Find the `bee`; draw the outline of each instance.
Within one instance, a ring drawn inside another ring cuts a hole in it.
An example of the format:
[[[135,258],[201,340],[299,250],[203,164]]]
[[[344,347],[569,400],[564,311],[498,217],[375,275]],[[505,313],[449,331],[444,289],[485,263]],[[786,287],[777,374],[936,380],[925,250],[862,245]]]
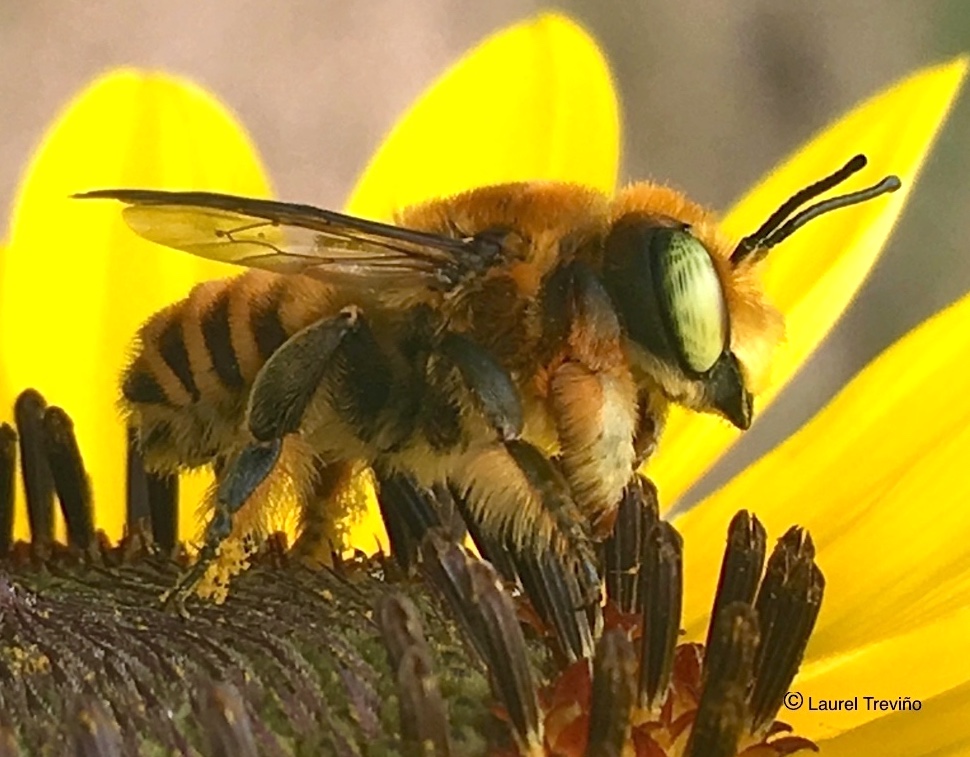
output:
[[[899,179],[891,175],[873,186],[806,205],[865,167],[860,154],[834,173],[792,196],[755,231],[736,243],[723,235],[712,212],[664,185],[637,182],[613,195],[566,183],[532,182],[487,186],[402,210],[391,225],[303,205],[201,192],[107,189],[78,195],[125,202],[124,219],[137,234],[162,245],[253,269],[236,278],[197,285],[185,299],[152,316],[139,330],[137,348],[122,380],[122,401],[147,467],[160,473],[211,465],[219,485],[206,543],[213,549],[232,533],[252,527],[266,506],[268,481],[289,479],[302,508],[304,545],[320,539],[334,492],[362,466],[374,470],[379,483],[401,475],[421,487],[447,486],[457,494],[480,530],[518,549],[585,555],[609,532],[624,490],[656,447],[669,404],[718,415],[742,430],[752,424],[753,395],[784,329],[781,317],[766,300],[757,272],[766,253],[815,217],[898,189]]]

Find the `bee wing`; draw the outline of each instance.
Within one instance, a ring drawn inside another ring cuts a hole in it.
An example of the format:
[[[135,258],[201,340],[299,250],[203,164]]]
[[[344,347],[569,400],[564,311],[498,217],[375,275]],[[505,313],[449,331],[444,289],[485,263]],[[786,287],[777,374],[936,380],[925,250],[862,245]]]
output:
[[[501,245],[491,238],[457,238],[394,226],[305,205],[203,192],[175,192],[129,189],[109,189],[74,195],[82,199],[116,199],[127,204],[123,218],[136,233],[151,241],[209,259],[284,273],[301,273],[330,281],[346,277],[361,284],[367,281],[379,286],[396,284],[408,288],[426,287],[448,290],[494,264],[501,255]]]

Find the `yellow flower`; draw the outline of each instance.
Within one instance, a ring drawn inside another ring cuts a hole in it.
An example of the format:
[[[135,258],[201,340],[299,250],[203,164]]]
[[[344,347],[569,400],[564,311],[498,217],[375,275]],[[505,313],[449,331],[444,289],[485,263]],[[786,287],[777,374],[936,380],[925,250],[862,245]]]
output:
[[[95,491],[98,524],[113,538],[120,537],[124,521],[125,433],[116,407],[119,377],[138,325],[153,312],[184,296],[196,281],[236,274],[238,269],[165,250],[134,237],[120,219],[116,209],[71,201],[71,193],[102,186],[190,187],[261,196],[268,194],[267,182],[249,140],[224,107],[195,85],[166,76],[121,70],[101,78],[73,101],[46,135],[23,180],[13,207],[8,243],[0,251],[0,413],[9,418],[15,395],[27,386],[38,389],[49,402],[70,411]],[[16,536],[27,537],[26,518],[22,500],[18,504]],[[205,482],[198,479],[185,495],[187,501],[199,501]]]
[[[963,653],[970,628],[965,599],[970,583],[970,519],[962,513],[970,486],[962,470],[970,445],[964,356],[970,353],[970,298],[948,309],[887,351],[799,433],[675,523],[685,539],[685,625],[691,639],[703,636],[728,519],[740,508],[754,510],[776,536],[794,522],[808,527],[829,585],[815,634],[795,688],[805,695],[806,707],[781,715],[830,754],[916,755],[970,750],[970,725],[962,714],[970,705],[970,658]],[[140,242],[121,227],[116,208],[71,205],[70,193],[105,186],[211,189],[250,195],[266,194],[266,184],[247,139],[218,105],[190,85],[164,77],[125,72],[106,77],[78,99],[48,135],[19,194],[8,244],[0,259],[0,403],[9,408],[18,389],[31,385],[71,411],[94,483],[99,524],[118,537],[124,517],[121,491],[124,439],[112,402],[127,343],[139,321],[204,278],[228,273],[227,269]],[[520,179],[569,179],[611,191],[616,181],[619,135],[616,99],[606,63],[584,31],[560,16],[546,14],[491,38],[447,73],[398,125],[365,172],[347,205],[351,213],[386,219],[399,206],[483,184]],[[726,215],[723,227],[736,237],[753,230],[784,199],[862,151],[871,159],[867,176],[900,175],[904,190],[812,223],[770,254],[763,275],[770,298],[785,314],[788,333],[757,406],[763,410],[826,334],[872,267],[965,74],[966,62],[960,60],[918,72],[857,108],[794,155]],[[736,432],[712,418],[674,414],[649,472],[668,506],[732,444]],[[807,699],[861,697],[857,711],[821,712],[807,709]],[[865,698],[919,698],[920,712],[865,709]]]

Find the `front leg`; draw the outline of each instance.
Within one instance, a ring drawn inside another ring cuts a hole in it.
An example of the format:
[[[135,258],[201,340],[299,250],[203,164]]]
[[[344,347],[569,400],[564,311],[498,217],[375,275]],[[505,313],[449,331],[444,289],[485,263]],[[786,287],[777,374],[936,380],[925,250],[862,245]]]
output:
[[[620,366],[608,371],[593,371],[581,363],[567,362],[556,370],[552,378],[550,399],[560,442],[559,463],[576,501],[589,520],[594,537],[601,538],[610,533],[618,504],[634,470],[635,452],[633,443],[637,417],[636,391],[630,378]]]
[[[653,380],[645,380],[641,378],[638,382],[638,412],[636,432],[634,440],[635,458],[634,467],[639,469],[655,452],[666,421],[669,403]]]
[[[632,478],[637,460],[635,440],[640,423],[637,387],[622,347],[622,332],[609,296],[593,272],[582,262],[573,262],[562,267],[549,277],[542,291],[544,333],[555,349],[547,366],[548,383],[547,405],[555,423],[560,445],[560,464],[575,500],[586,516],[596,537],[602,538],[609,533],[624,489]]]

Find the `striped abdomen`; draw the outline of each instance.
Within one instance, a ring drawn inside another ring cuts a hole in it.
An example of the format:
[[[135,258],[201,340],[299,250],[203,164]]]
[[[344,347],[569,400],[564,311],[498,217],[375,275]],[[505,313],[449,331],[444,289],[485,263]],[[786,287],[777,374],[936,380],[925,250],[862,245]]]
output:
[[[327,313],[330,308],[327,285],[301,276],[281,276],[261,271],[250,271],[236,278],[209,282],[196,286],[185,299],[155,314],[139,330],[135,357],[124,374],[122,385],[122,403],[139,435],[143,454],[149,467],[165,471],[208,464],[246,440],[241,430],[247,395],[258,370],[289,336]]]

